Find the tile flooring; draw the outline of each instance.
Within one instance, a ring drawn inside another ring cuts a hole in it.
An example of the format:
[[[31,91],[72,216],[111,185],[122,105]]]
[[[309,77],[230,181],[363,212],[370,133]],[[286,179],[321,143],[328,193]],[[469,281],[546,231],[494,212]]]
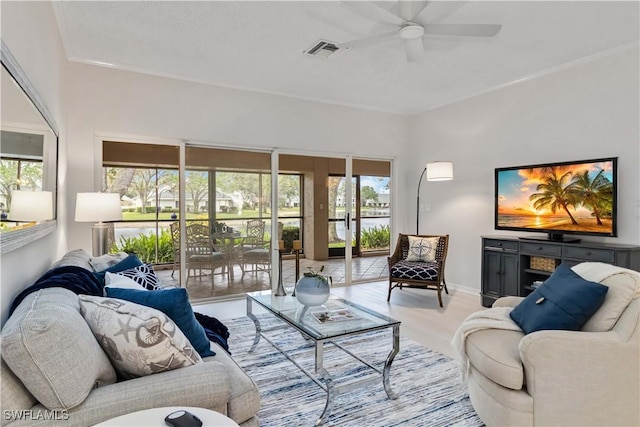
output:
[[[207,274],[202,276],[192,276],[187,287],[191,301],[216,298],[226,299],[253,291],[270,289],[269,276],[266,272],[253,273],[247,272],[242,278],[242,272],[239,266],[234,265],[234,280],[228,281],[226,275],[220,274],[220,269],[215,271],[213,287],[211,281],[211,276]],[[388,277],[387,255],[352,258],[352,282],[384,280]],[[345,283],[345,266],[344,259],[332,259],[321,261],[308,260],[301,257],[300,262],[300,272],[301,276],[310,267],[316,272],[324,265],[323,274],[331,277],[336,285]],[[283,282],[285,287],[292,287],[295,282],[295,259],[283,259]],[[172,269],[162,270],[156,269],[157,274],[164,285],[180,286],[179,271],[175,271],[174,277],[171,277]]]

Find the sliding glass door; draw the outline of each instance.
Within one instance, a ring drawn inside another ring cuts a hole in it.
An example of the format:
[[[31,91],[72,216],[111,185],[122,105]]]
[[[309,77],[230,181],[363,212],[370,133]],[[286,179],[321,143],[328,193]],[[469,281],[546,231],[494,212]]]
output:
[[[187,288],[192,299],[233,296],[256,290],[275,288],[278,283],[280,253],[283,261],[282,280],[285,287],[293,287],[297,278],[309,269],[316,271],[324,267],[324,273],[331,276],[336,284],[385,278],[386,258],[389,252],[390,198],[390,162],[346,157],[313,156],[278,152],[224,149],[187,143],[171,145],[103,141],[103,191],[120,192],[124,219],[115,224],[115,243],[113,250],[135,251],[146,262],[154,264],[166,282]],[[198,258],[189,259],[194,254],[201,254],[189,242],[189,232],[203,227],[211,243],[210,255],[217,259],[209,265],[195,262]]]
[[[354,195],[351,198],[351,208],[347,212],[346,178],[343,176],[333,175],[328,177],[327,183],[328,191],[328,251],[329,257],[344,257],[347,245],[351,247],[351,252],[353,256],[359,256],[358,209],[358,194],[359,182],[358,177],[352,177],[352,185]],[[350,228],[352,231],[352,237],[349,245],[346,236],[346,231]]]

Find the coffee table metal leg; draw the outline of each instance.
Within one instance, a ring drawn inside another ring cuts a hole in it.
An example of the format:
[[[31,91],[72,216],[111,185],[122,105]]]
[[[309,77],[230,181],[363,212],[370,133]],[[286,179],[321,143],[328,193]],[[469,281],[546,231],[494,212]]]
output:
[[[399,332],[400,325],[395,325],[393,328],[393,347],[386,360],[383,370],[383,383],[385,391],[389,398],[395,399],[399,396],[392,390],[390,383],[390,373],[391,365],[396,355],[398,354],[400,345],[400,330]]]
[[[326,391],[327,395],[324,409],[321,415],[314,425],[318,426],[323,425],[331,413],[334,401],[335,393],[333,380],[329,373],[324,369],[322,369],[319,371],[326,386]]]
[[[260,340],[261,334],[261,327],[260,323],[258,319],[252,312],[252,302],[251,298],[247,297],[247,315],[253,322],[255,326],[256,332],[254,339],[254,341],[252,345],[248,351],[250,353],[254,351],[256,347]]]
[[[324,341],[316,341],[315,362],[315,371],[319,373],[326,387],[326,391],[327,395],[324,409],[318,420],[316,421],[315,425],[319,426],[323,424],[329,416],[331,412],[335,395],[334,384],[332,377],[323,366],[324,350]]]

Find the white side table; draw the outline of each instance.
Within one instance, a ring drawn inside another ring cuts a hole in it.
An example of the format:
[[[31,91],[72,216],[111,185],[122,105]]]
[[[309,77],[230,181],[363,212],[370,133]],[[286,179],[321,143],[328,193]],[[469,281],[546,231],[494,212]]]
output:
[[[173,412],[181,410],[190,412],[199,418],[202,422],[204,427],[238,427],[238,424],[231,419],[220,413],[208,409],[193,407],[162,407],[134,412],[110,419],[95,425],[97,427],[168,427],[164,420],[166,416]]]

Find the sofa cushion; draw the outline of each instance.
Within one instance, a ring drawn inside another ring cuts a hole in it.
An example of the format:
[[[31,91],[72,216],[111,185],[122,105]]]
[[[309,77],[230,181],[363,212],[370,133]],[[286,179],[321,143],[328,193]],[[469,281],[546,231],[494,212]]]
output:
[[[587,321],[598,309],[604,301],[608,288],[598,283],[585,280],[565,264],[561,264],[554,272],[542,285],[529,295],[511,311],[510,315],[512,319],[526,334],[541,330],[580,330]]]
[[[203,359],[204,363],[215,361],[223,364],[229,379],[230,387],[230,392],[229,401],[227,407],[227,415],[240,424],[256,415],[260,408],[260,395],[258,387],[254,382],[238,365],[221,346],[216,343],[210,345],[217,356],[207,357]]]
[[[409,244],[408,252],[406,258],[407,261],[432,262],[436,260],[436,252],[439,241],[439,237],[426,237],[408,236]]]
[[[115,287],[106,289],[107,296],[124,300],[150,307],[161,311],[171,318],[185,335],[197,352],[203,357],[216,355],[210,350],[210,342],[205,333],[204,329],[196,319],[189,301],[189,297],[185,288],[175,288],[158,290],[151,292],[147,290],[123,289]]]
[[[471,365],[491,380],[505,387],[515,390],[522,389],[524,382],[524,370],[519,351],[519,343],[524,336],[523,332],[498,329],[483,329],[468,335],[465,345],[465,351]]]
[[[92,257],[88,260],[93,270],[97,272],[105,270],[115,265],[129,256],[126,252],[120,252],[113,254],[105,254],[101,256],[97,257]]]
[[[611,330],[614,326],[623,312],[637,294],[640,289],[640,276],[637,272],[625,269],[608,264],[596,262],[585,262],[572,267],[572,270],[582,277],[587,280],[598,282],[603,285],[608,287],[608,291],[602,305],[584,325],[581,330],[591,332],[605,332]]]
[[[47,288],[30,294],[24,299],[7,321],[2,330],[2,357],[10,368],[36,399],[48,408],[53,410],[70,409],[82,403],[94,387],[115,382],[116,376],[113,368],[79,311],[78,298],[73,292],[62,288]]]
[[[122,378],[133,378],[201,363],[201,359],[188,340],[172,320],[159,310],[118,299],[79,295],[80,311],[98,341]]]
[[[92,267],[90,263],[91,256],[88,252],[83,249],[76,249],[68,252],[59,260],[52,265],[51,269],[55,269],[59,267],[66,266],[75,266],[84,268],[92,272]]]
[[[10,369],[3,360],[1,363],[0,372],[1,377],[0,382],[0,407],[4,411],[14,411],[28,409],[32,407],[37,401]],[[4,426],[12,417],[7,417],[5,412],[1,418],[0,425]]]

